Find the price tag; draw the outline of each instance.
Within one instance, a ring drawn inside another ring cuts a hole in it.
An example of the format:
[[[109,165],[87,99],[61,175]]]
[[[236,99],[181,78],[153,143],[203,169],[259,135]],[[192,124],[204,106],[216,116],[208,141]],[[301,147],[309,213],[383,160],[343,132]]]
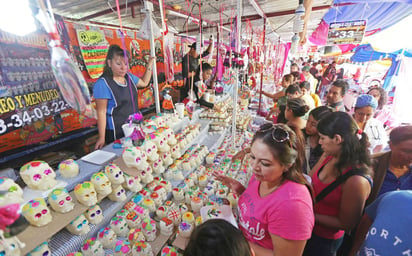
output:
[[[361,44],[365,32],[366,24],[366,20],[355,20],[357,21],[335,22],[330,24],[329,27],[327,45],[342,44]]]

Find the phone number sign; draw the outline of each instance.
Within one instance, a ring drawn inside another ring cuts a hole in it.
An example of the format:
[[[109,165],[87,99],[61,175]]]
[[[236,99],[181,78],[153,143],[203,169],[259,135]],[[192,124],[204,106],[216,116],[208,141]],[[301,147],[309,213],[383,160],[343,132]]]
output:
[[[335,22],[330,24],[329,29],[327,43],[328,45],[345,44],[361,44],[365,32],[366,24],[366,20],[355,20],[357,21]]]

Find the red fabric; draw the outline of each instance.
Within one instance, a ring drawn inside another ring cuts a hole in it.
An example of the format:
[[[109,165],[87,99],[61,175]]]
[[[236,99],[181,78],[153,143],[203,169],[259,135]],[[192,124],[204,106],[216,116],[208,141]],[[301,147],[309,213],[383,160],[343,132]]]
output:
[[[341,202],[342,190],[342,185],[340,185],[331,192],[320,201],[314,205],[314,210],[315,214],[319,214],[333,216],[338,216]],[[316,223],[313,232],[317,235],[324,238],[331,239],[338,239],[344,235],[344,231],[336,229],[326,227]],[[319,169],[315,173],[312,177],[312,184],[314,191],[315,197],[324,189],[333,182],[326,184],[319,180],[319,172],[326,163],[330,161],[333,158],[331,157],[326,158]],[[344,174],[352,168],[347,168],[349,169],[344,170],[342,174]]]

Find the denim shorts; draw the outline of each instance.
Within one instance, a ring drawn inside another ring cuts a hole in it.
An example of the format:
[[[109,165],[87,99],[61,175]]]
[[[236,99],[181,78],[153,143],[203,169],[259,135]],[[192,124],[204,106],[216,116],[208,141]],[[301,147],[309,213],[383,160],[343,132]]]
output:
[[[303,255],[304,256],[335,256],[337,252],[343,241],[343,237],[333,240],[335,239],[329,239],[323,238],[312,233],[312,234],[311,238],[307,241]]]

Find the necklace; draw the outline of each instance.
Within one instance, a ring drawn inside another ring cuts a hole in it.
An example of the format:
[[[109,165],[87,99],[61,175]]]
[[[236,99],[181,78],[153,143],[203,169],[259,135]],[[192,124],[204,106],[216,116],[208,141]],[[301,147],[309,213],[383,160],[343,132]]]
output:
[[[267,189],[266,189],[262,187],[262,183],[260,183],[259,190],[259,194],[261,197],[265,197],[269,195],[276,190],[277,190],[277,189],[282,183],[279,184],[274,186],[274,187]],[[268,190],[266,191],[261,191],[263,190]]]
[[[126,85],[126,79],[123,77],[119,77],[121,78],[113,78],[113,79],[117,84],[122,86]]]

